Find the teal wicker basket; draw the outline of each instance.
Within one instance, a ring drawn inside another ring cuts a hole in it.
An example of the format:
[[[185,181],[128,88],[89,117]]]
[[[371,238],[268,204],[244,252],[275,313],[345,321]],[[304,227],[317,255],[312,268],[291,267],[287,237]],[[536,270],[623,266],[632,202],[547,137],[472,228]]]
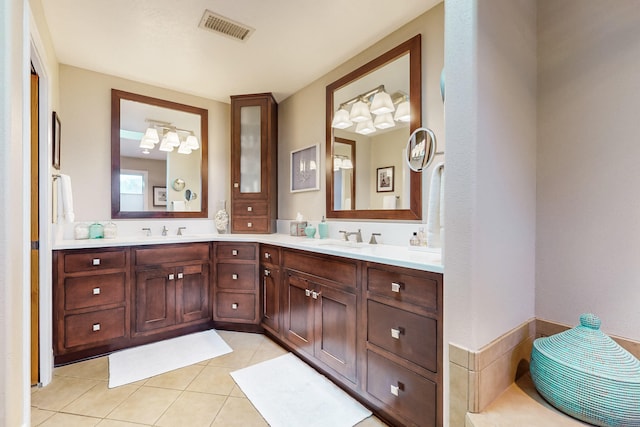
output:
[[[599,330],[601,320],[593,314],[583,314],[580,318],[580,326],[549,337],[539,338],[534,341],[531,357],[530,370],[533,381],[539,393],[551,404],[566,414],[586,422],[599,426],[640,426],[640,361]]]

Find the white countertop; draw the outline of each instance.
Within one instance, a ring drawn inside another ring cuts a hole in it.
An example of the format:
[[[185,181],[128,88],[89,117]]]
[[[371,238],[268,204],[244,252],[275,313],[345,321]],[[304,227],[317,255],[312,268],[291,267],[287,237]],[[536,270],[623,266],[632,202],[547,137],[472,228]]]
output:
[[[53,250],[97,248],[121,246],[132,246],[162,244],[217,241],[250,242],[269,244],[290,248],[362,260],[439,273],[444,273],[439,249],[415,248],[382,244],[374,245],[341,241],[337,239],[322,239],[290,236],[285,234],[213,234],[189,234],[182,236],[156,236],[146,237],[142,236],[120,237],[113,239],[61,240],[55,242]]]

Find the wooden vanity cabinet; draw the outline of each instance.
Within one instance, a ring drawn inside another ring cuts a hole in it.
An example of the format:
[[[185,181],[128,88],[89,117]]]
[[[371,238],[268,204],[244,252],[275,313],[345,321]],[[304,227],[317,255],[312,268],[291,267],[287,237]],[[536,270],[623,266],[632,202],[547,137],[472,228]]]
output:
[[[278,131],[277,104],[271,93],[231,96],[231,205],[230,228],[232,233],[275,233],[277,213],[277,147]]]
[[[366,398],[385,415],[403,425],[424,426],[442,426],[442,307],[442,274],[433,273],[367,262],[364,270],[364,321],[366,325],[366,360],[362,385]]]
[[[334,378],[348,387],[355,388],[357,381],[357,351],[358,261],[292,250],[283,250],[284,299],[283,308],[283,339],[290,345],[304,354],[310,362],[324,370],[335,373]]]
[[[107,248],[58,251],[53,252],[53,339],[55,363],[65,363],[76,358],[80,355],[85,357],[113,350],[125,346],[130,333],[129,322],[129,271],[130,261],[129,252],[122,248]]]
[[[281,306],[280,302],[281,296],[281,269],[280,265],[281,255],[281,250],[278,246],[260,245],[260,274],[261,318],[261,326],[273,334],[280,335],[280,310]]]
[[[214,246],[215,256],[214,304],[213,317],[214,321],[237,324],[258,325],[260,321],[258,278],[258,244],[254,243],[216,242]]]
[[[187,245],[165,245],[133,247],[132,254],[135,271],[135,278],[133,282],[133,337],[142,336],[166,331],[200,323],[208,323],[211,317],[209,299],[210,243],[192,243]]]

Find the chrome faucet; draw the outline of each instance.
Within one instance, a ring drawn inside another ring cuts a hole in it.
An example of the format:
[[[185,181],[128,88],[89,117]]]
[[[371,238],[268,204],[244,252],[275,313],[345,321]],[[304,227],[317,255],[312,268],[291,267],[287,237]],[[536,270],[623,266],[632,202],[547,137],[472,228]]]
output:
[[[151,229],[147,227],[143,227],[145,228],[142,228],[142,230],[147,237],[151,236]]]
[[[167,234],[168,230],[166,226],[163,226],[162,232],[162,236],[167,236]]]
[[[182,231],[187,229],[185,228],[187,227],[178,227],[178,231],[177,234],[178,236],[182,236],[183,235]]]
[[[357,236],[356,237],[356,242],[359,243],[363,242],[361,233],[361,229],[357,229],[359,230],[356,232],[349,232],[341,230],[340,229],[339,233],[343,233],[345,240],[345,241],[349,241],[349,237],[353,235]]]
[[[377,239],[376,241],[376,236],[381,236],[381,233],[372,233],[369,243],[370,244],[378,244]]]

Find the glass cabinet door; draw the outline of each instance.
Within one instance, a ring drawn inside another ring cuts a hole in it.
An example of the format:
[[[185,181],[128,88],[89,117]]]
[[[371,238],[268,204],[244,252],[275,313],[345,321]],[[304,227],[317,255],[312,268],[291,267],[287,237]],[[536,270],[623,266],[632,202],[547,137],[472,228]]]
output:
[[[262,166],[261,161],[261,106],[258,105],[254,106],[245,106],[240,108],[240,193],[258,193],[262,192],[261,183]]]

